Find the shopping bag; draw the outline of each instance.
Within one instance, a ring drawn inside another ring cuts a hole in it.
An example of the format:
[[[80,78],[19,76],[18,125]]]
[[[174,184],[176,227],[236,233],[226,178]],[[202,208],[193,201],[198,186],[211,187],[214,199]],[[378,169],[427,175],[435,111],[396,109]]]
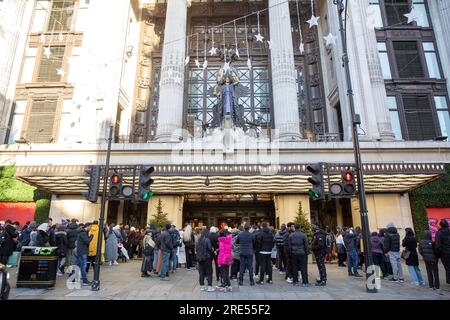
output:
[[[9,257],[7,261],[7,265],[10,265],[14,267],[18,266],[19,256],[20,258],[20,252],[16,251],[14,251]]]
[[[127,250],[126,251],[125,247],[122,246],[120,249],[122,253],[128,261],[129,260],[130,260]]]
[[[157,266],[156,270],[159,274],[161,272],[162,266],[162,251],[160,250],[158,250],[158,255]]]

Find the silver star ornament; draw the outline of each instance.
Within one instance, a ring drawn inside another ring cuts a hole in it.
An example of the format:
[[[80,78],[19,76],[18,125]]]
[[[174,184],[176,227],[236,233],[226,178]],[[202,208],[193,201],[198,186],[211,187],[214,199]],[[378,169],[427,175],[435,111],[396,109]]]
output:
[[[314,26],[318,26],[318,21],[320,18],[321,17],[317,17],[313,15],[312,15],[310,19],[306,22],[308,23],[310,28],[312,28]]]
[[[421,16],[417,10],[413,7],[410,13],[406,14],[403,15],[408,18],[407,24],[409,24],[414,21],[414,22],[418,22],[420,20]]]
[[[259,33],[254,37],[256,37],[256,41],[259,42],[263,42],[264,37]]]

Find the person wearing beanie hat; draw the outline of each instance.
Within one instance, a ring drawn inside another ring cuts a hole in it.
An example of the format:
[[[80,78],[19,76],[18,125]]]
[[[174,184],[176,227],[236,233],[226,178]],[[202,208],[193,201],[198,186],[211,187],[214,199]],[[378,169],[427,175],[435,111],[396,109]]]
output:
[[[168,276],[168,272],[170,260],[170,255],[173,249],[173,242],[172,237],[169,231],[172,227],[171,224],[166,224],[164,229],[161,230],[160,241],[160,249],[162,254],[162,258],[161,271],[159,275],[161,281],[169,281]]]
[[[217,288],[219,289],[221,288],[220,279],[221,274],[220,269],[218,264],[219,246],[219,236],[217,232],[217,228],[213,226],[210,229],[209,238],[213,250],[213,254],[212,256],[214,263],[216,278],[217,284],[218,282]]]

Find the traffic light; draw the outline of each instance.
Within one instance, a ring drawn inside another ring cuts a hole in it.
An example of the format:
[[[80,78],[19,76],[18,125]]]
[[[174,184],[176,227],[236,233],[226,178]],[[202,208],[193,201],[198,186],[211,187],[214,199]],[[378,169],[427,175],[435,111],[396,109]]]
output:
[[[147,201],[155,194],[151,189],[151,185],[154,181],[151,177],[151,175],[154,171],[154,167],[150,166],[141,166],[140,170],[139,183],[138,196],[138,200],[143,201]]]
[[[355,173],[354,171],[349,169],[349,170],[344,171],[342,174],[342,180],[343,192],[342,190],[343,195],[347,196],[351,196],[355,194],[356,190]]]
[[[308,178],[308,182],[312,184],[312,189],[310,189],[308,193],[310,197],[314,200],[324,200],[325,198],[324,187],[324,181],[322,164],[313,164],[307,166],[307,169],[312,175],[313,176]]]
[[[101,171],[101,167],[99,166],[91,166],[86,170],[85,171],[86,175],[89,176],[89,180],[85,180],[84,183],[89,187],[88,192],[85,192],[81,194],[86,197],[87,200],[93,203],[97,202],[99,188]]]
[[[119,198],[121,194],[122,188],[123,175],[121,173],[112,172],[109,176],[110,185],[109,188],[109,199],[115,199]]]

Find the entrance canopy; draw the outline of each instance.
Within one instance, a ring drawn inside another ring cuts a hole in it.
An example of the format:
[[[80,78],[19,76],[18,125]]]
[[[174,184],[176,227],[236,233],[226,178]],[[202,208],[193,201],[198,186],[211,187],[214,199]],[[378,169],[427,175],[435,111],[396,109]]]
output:
[[[306,181],[310,175],[306,168],[307,164],[285,164],[268,167],[253,165],[154,165],[155,169],[153,176],[155,181],[151,189],[159,194],[214,193],[228,194],[233,193],[307,193],[311,185]],[[364,165],[364,170],[366,191],[370,193],[405,193],[437,179],[445,173],[444,164],[432,163],[422,163],[418,164],[410,163],[373,163]],[[83,182],[86,178],[84,172],[89,166],[17,166],[16,177],[25,182],[54,194],[79,194],[86,191],[87,187]],[[324,173],[325,177],[325,183],[339,181],[341,172],[354,166],[353,164],[337,163],[329,163]],[[138,184],[137,166],[113,166],[113,168],[124,174],[124,184],[134,185]],[[207,177],[209,181],[209,185],[204,184]]]

